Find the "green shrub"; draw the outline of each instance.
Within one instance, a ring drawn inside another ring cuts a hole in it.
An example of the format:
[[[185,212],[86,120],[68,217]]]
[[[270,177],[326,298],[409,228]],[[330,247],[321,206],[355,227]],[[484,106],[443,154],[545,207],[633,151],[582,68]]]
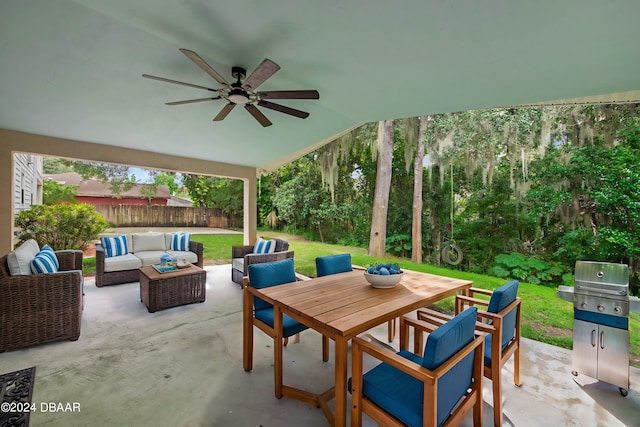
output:
[[[82,203],[77,204],[35,205],[29,209],[21,212],[15,217],[15,225],[20,229],[17,236],[21,243],[29,239],[35,239],[41,246],[47,244],[55,250],[70,249],[84,249],[90,241],[97,239],[100,233],[104,231],[108,225],[107,221],[97,212],[93,206]]]
[[[386,237],[386,246],[385,248],[386,252],[389,252],[396,256],[405,257],[408,253],[409,257],[411,255],[412,243],[411,236],[404,234],[394,234]]]
[[[538,284],[546,286],[555,286],[563,283],[563,276],[564,271],[560,265],[556,263],[551,263],[532,257],[528,257],[519,253],[514,252],[509,254],[499,254],[494,258],[496,265],[491,269],[489,273],[495,276],[503,278],[513,278],[533,284]]]

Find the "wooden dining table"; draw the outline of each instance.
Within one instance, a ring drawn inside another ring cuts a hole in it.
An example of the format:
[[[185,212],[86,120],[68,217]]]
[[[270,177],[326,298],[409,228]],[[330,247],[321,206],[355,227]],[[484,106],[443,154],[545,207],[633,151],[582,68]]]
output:
[[[278,399],[284,396],[292,397],[320,407],[332,425],[345,427],[347,420],[347,405],[348,343],[350,339],[372,328],[415,310],[429,305],[448,296],[467,292],[472,285],[471,281],[406,270],[396,287],[384,289],[373,288],[366,280],[362,269],[331,275],[260,289],[251,288],[251,293],[274,305],[274,328],[282,337],[282,313],[286,314],[334,341],[335,385],[325,392],[317,394],[283,385],[283,350],[282,339],[277,340],[274,349],[275,394]],[[328,402],[335,397],[335,413],[331,412]]]

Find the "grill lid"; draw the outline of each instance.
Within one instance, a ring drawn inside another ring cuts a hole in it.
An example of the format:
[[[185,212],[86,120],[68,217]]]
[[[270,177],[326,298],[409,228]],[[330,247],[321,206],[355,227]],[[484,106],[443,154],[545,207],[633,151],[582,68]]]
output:
[[[575,271],[575,287],[562,286],[558,287],[556,295],[566,301],[573,302],[576,309],[609,315],[626,317],[631,312],[640,312],[640,298],[629,296],[629,271],[627,265],[601,262],[577,261]]]
[[[599,262],[577,261],[575,271],[574,298],[574,307],[581,310],[594,312],[616,316],[628,316],[629,310],[628,287],[629,277],[629,272],[627,264],[619,264]]]
[[[595,295],[605,298],[627,298],[629,285],[629,273],[628,266],[624,264],[584,261],[577,261],[575,269],[575,279],[574,292]]]
[[[575,280],[597,283],[602,283],[620,285],[628,287],[629,279],[629,270],[626,264],[585,261],[577,261],[575,268]]]

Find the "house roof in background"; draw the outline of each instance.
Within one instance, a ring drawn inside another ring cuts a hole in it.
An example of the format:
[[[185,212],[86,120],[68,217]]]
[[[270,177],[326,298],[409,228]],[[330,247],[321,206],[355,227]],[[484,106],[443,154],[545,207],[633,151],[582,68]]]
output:
[[[193,206],[193,202],[191,199],[174,196],[170,196],[170,197],[167,202],[167,206],[176,206],[187,207],[191,207]]]
[[[82,176],[75,172],[69,172],[61,174],[44,174],[43,179],[50,179],[65,185],[74,185],[78,186],[77,195],[87,197],[100,197],[111,198],[116,197],[111,193],[110,184],[101,182],[95,179],[83,179]],[[131,188],[118,194],[118,198],[147,198],[141,194],[142,185],[136,184]],[[160,184],[157,188],[157,194],[153,198],[170,199],[171,197],[168,187]]]

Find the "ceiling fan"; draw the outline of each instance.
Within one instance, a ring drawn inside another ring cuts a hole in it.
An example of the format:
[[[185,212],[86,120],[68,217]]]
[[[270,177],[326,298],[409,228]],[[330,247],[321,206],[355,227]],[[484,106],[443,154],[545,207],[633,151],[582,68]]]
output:
[[[242,105],[264,128],[273,124],[259,109],[256,105],[304,119],[308,117],[309,113],[269,101],[269,99],[319,99],[319,93],[315,90],[255,91],[259,86],[279,70],[280,66],[269,59],[265,59],[247,78],[245,68],[237,66],[232,67],[232,77],[238,81],[230,84],[195,52],[185,49],[179,49],[181,52],[224,87],[219,89],[215,89],[146,74],[141,75],[145,78],[216,92],[218,96],[165,103],[168,105],[181,105],[191,103],[222,99],[228,102],[213,119],[213,121],[221,121],[231,112],[236,105]]]

